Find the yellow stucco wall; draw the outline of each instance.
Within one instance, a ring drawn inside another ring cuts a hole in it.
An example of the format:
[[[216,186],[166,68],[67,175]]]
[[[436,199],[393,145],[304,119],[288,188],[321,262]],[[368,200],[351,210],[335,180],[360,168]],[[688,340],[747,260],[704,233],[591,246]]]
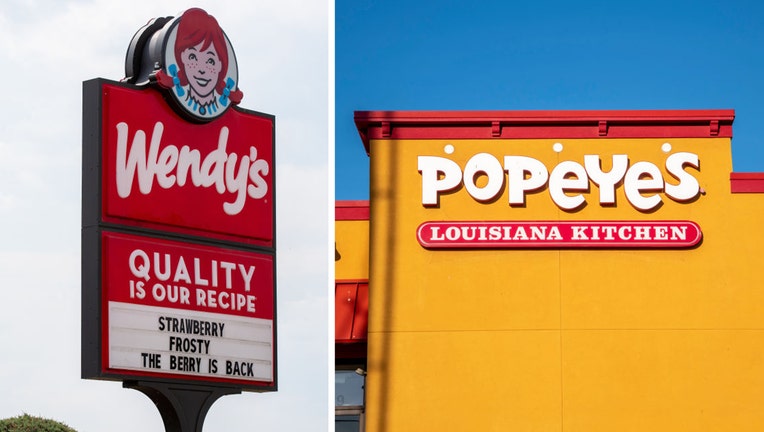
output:
[[[369,274],[369,244],[368,240],[369,236],[369,220],[339,220],[335,222],[335,280],[368,280]]]
[[[643,139],[481,140],[371,140],[370,145],[371,179],[370,251],[371,257],[366,429],[370,432],[414,431],[764,431],[764,194],[730,194],[731,149],[730,138]],[[421,176],[417,169],[417,156],[446,156],[462,165],[475,153],[531,156],[543,162],[550,171],[562,159],[582,163],[584,153],[602,155],[604,170],[612,154],[629,154],[630,163],[649,160],[664,170],[665,152],[660,147],[669,141],[673,152],[686,151],[699,154],[700,170],[688,168],[705,192],[696,202],[678,203],[664,197],[662,207],[651,213],[640,212],[628,203],[620,186],[615,208],[598,204],[596,185],[586,194],[588,205],[575,212],[560,211],[545,190],[528,195],[525,207],[509,207],[506,189],[495,203],[478,203],[462,189],[440,197],[439,207],[424,207],[421,202]],[[426,250],[416,240],[416,229],[422,222],[441,220],[692,220],[702,228],[703,242],[693,249],[612,249]],[[557,141],[565,147],[559,154],[551,149]],[[454,146],[453,155],[444,153],[446,143]]]

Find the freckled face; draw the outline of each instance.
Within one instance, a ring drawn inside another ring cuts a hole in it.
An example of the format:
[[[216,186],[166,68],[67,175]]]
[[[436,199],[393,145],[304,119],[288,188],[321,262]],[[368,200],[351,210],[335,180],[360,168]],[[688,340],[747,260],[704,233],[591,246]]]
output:
[[[181,61],[183,65],[192,90],[199,96],[203,98],[210,95],[213,91],[217,83],[222,66],[215,48],[214,44],[210,44],[206,49],[202,51],[203,41],[196,46],[186,49],[181,54]]]

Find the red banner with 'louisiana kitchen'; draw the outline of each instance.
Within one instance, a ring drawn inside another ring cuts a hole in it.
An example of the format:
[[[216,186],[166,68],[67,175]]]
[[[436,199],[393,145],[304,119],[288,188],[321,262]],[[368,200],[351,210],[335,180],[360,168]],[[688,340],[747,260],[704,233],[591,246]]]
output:
[[[689,221],[429,221],[421,224],[417,230],[417,239],[422,246],[430,249],[447,248],[688,248],[697,245],[702,237],[701,229],[696,223]]]

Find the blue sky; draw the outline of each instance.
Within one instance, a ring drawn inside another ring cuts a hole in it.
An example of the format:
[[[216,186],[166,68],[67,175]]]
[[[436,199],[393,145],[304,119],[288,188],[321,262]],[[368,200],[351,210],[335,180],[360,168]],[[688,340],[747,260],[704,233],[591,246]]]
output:
[[[335,0],[335,61],[336,92],[335,195],[337,200],[368,199],[368,160],[353,122],[354,110],[570,110],[593,109],[735,109],[736,117],[733,127],[733,167],[736,172],[764,172],[764,142],[757,131],[764,120],[764,3],[758,1],[587,1],[569,2],[546,0],[527,2],[503,1]]]

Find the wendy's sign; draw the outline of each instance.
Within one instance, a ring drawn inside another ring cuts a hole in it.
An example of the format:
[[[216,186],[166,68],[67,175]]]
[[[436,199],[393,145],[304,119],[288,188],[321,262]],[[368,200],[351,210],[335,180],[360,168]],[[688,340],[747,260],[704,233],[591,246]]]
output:
[[[275,117],[237,107],[241,99],[235,53],[214,17],[199,9],[191,9],[178,16],[153,19],[136,33],[128,49],[125,78],[121,83],[98,78],[83,83],[83,178],[82,275],[83,279],[82,372],[85,378],[124,380],[149,379],[184,383],[221,385],[256,391],[276,391],[275,264]]]

